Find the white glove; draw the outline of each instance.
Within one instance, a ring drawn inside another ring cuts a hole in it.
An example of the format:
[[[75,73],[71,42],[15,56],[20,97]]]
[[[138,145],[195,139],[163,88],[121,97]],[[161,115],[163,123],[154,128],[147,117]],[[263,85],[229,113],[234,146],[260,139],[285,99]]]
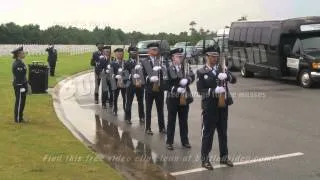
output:
[[[150,79],[151,82],[157,82],[159,80],[158,77],[159,76],[152,76]]]
[[[227,79],[227,74],[225,73],[219,73],[218,76],[219,81],[220,80],[224,80]]]
[[[154,66],[153,69],[154,71],[158,71],[162,68],[159,66]]]
[[[123,70],[124,69],[120,68],[119,67],[118,72],[122,72]]]
[[[135,79],[140,78],[140,75],[138,74],[134,74],[134,76],[133,76]]]
[[[103,59],[105,57],[102,55],[98,58]]]
[[[122,78],[121,75],[116,75],[115,78],[117,79],[121,79]]]
[[[215,90],[215,92],[216,94],[223,93],[225,92],[225,88],[220,86],[217,86]]]
[[[20,92],[26,92],[26,89],[24,88],[20,88]]]
[[[111,69],[110,63],[107,67],[109,69]]]
[[[135,68],[137,70],[141,68],[141,65],[136,65]]]
[[[186,86],[188,82],[189,81],[185,78],[183,79],[181,79],[179,84],[182,86]]]
[[[182,94],[186,92],[186,89],[184,88],[179,87],[177,90],[177,92]]]
[[[111,71],[107,70],[106,69],[106,73],[109,73]]]

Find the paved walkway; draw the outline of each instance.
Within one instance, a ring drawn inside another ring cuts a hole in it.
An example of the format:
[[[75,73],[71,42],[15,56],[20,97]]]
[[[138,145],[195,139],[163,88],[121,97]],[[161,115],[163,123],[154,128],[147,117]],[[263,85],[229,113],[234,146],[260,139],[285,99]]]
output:
[[[155,108],[153,108],[152,130],[155,132],[154,136],[148,136],[144,134],[144,124],[139,124],[136,103],[134,99],[132,126],[124,122],[121,97],[119,101],[119,116],[113,116],[110,109],[101,109],[101,105],[93,104],[94,77],[92,73],[86,73],[63,81],[54,90],[54,106],[59,117],[65,125],[74,135],[99,154],[115,168],[123,172],[125,176],[134,179],[222,179],[319,179],[320,156],[318,155],[320,144],[319,120],[317,113],[319,109],[319,89],[304,90],[291,83],[256,78],[252,79],[243,79],[239,77],[239,83],[231,88],[234,96],[235,104],[230,108],[229,127],[229,147],[230,157],[237,165],[233,168],[227,168],[218,164],[218,147],[216,135],[214,139],[212,158],[216,163],[214,172],[201,168],[200,160],[201,134],[201,109],[199,97],[195,97],[194,103],[192,103],[189,115],[189,134],[192,150],[181,148],[178,125],[176,131],[174,151],[167,151],[165,144],[165,136],[158,133],[158,127]],[[195,92],[195,85],[190,88]]]

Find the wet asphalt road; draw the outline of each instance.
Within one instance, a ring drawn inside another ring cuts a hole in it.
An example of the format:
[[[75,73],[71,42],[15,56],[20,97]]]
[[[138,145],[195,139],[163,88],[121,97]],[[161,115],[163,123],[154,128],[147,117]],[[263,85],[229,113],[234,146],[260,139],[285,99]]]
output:
[[[241,78],[237,72],[238,80],[237,84],[230,86],[235,103],[229,109],[228,137],[229,153],[230,159],[236,162],[299,152],[303,153],[303,156],[292,157],[237,166],[230,168],[220,168],[213,171],[204,171],[185,174],[175,176],[176,179],[186,180],[213,179],[296,179],[320,179],[320,122],[319,114],[320,108],[320,88],[304,89],[296,86],[295,82],[274,80],[261,78],[253,78],[247,79]],[[165,136],[158,133],[158,126],[155,105],[153,109],[152,130],[156,133],[152,136],[144,135],[144,124],[139,124],[136,103],[134,99],[132,125],[127,125],[123,119],[122,100],[119,98],[119,115],[116,117],[111,114],[111,109],[104,110],[99,106],[93,104],[93,92],[85,84],[90,83],[93,89],[93,76],[88,74],[75,80],[69,90],[73,88],[86,93],[71,93],[72,98],[64,98],[64,110],[73,125],[81,132],[95,145],[104,141],[106,150],[100,149],[99,153],[110,152],[112,148],[103,138],[112,136],[114,144],[121,144],[121,149],[129,149],[124,151],[126,156],[149,157],[149,162],[168,172],[178,172],[202,167],[200,159],[201,137],[201,120],[200,97],[196,96],[194,101],[191,105],[189,116],[189,137],[192,149],[188,150],[181,147],[178,126],[176,128],[175,145],[175,151],[167,151],[165,144]],[[218,148],[217,137],[215,133],[212,157],[216,166],[218,159]],[[102,131],[106,131],[104,137],[98,134]],[[192,88],[195,93],[195,82]],[[165,110],[165,120],[167,115]],[[81,122],[81,118],[86,119]],[[146,171],[147,167],[142,168]]]

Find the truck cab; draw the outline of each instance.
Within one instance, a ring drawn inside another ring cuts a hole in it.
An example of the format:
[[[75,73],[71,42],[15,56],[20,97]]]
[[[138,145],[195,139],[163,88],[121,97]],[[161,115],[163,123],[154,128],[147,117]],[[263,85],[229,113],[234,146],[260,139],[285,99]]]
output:
[[[284,45],[284,50],[286,54],[286,75],[291,76],[296,76],[298,80],[303,87],[311,87],[314,82],[320,82],[320,34],[316,35],[301,35],[295,38],[292,48],[290,45]]]

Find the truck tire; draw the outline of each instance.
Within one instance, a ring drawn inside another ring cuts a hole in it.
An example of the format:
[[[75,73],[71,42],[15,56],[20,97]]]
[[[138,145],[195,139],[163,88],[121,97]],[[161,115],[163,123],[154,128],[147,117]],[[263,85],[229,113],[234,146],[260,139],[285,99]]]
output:
[[[312,87],[313,83],[310,72],[308,70],[304,69],[302,69],[299,74],[298,79],[300,86],[304,88],[308,88]]]
[[[254,73],[247,70],[245,66],[246,65],[242,65],[241,70],[241,76],[244,77],[253,77],[254,75]]]

